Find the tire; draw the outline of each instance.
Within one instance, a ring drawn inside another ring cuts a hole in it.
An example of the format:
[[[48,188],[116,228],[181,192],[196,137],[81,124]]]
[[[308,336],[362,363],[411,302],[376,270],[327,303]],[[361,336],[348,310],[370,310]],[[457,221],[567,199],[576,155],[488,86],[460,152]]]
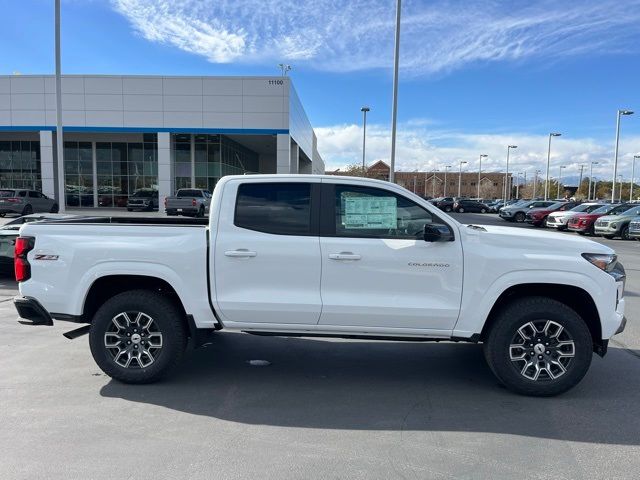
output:
[[[515,222],[519,223],[523,223],[525,220],[525,214],[522,212],[517,212],[514,217]]]
[[[512,391],[520,394],[534,396],[551,396],[560,394],[569,390],[580,382],[588,370],[593,356],[593,347],[591,334],[584,320],[573,310],[561,302],[545,297],[528,297],[513,301],[500,311],[484,341],[484,352],[488,365],[499,381]],[[534,342],[527,343],[526,337],[530,338],[534,336]],[[531,351],[537,359],[531,362]],[[512,347],[522,343],[523,347]],[[559,347],[557,342],[564,342]],[[536,330],[531,327],[532,323]]]
[[[95,361],[105,374],[124,383],[141,384],[155,382],[170,373],[179,363],[184,353],[187,342],[187,335],[181,313],[175,305],[160,294],[147,290],[134,290],[121,293],[109,299],[99,308],[92,321],[89,336],[90,349]],[[121,343],[130,338],[131,346]],[[148,348],[144,349],[145,339],[155,340],[146,342]],[[114,347],[110,348],[105,344],[108,340]],[[130,323],[125,318],[125,314],[129,317]],[[151,319],[149,326],[143,327]],[[139,345],[139,350],[132,350]]]
[[[465,211],[466,210],[462,207],[459,207],[457,211],[459,213],[464,213]]]
[[[204,207],[201,206],[198,211],[196,215],[195,216],[196,218],[200,218],[204,217]]]
[[[29,204],[25,206],[22,213],[22,216],[29,215],[33,213],[33,209],[31,205],[29,205]]]
[[[59,205],[54,203],[51,208],[50,211],[50,213],[58,213],[59,211]]]
[[[0,217],[4,218],[6,214],[7,213],[0,213]]]
[[[547,224],[548,218],[549,217],[544,217],[544,218],[541,225],[546,228],[548,228],[548,222]]]
[[[629,226],[627,225],[622,228],[620,237],[621,237],[622,240],[628,240],[630,239],[629,234]]]
[[[481,214],[483,214],[487,213],[487,210],[484,208],[483,207],[480,211]]]
[[[452,207],[450,206],[446,206],[445,208],[444,206],[444,211],[446,212],[450,212],[452,211]]]

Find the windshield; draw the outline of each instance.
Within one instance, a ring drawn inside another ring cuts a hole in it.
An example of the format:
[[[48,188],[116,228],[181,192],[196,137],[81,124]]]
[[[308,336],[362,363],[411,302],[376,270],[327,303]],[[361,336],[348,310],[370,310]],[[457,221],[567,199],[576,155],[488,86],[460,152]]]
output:
[[[551,210],[556,210],[560,208],[567,203],[565,202],[556,202],[546,207],[542,207],[540,208],[545,208]]]
[[[132,196],[132,197],[139,198],[151,198],[154,194],[155,192],[151,190],[140,190],[135,192]]]
[[[580,204],[570,209],[569,211],[574,212],[587,212],[594,209],[598,207],[598,205]]]
[[[613,210],[614,209],[619,207],[621,205],[604,205],[592,211],[591,213],[596,214],[607,214]]]

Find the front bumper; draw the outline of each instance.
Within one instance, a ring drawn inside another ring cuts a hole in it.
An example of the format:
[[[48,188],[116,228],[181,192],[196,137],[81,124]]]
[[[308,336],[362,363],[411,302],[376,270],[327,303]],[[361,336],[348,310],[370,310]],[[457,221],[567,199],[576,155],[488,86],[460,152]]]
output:
[[[596,235],[614,235],[618,234],[618,228],[606,227],[600,227],[596,225],[594,227],[594,231]]]
[[[49,313],[36,299],[29,297],[14,297],[14,304],[20,317],[27,320],[30,320],[32,325],[42,325],[53,326],[53,319]]]

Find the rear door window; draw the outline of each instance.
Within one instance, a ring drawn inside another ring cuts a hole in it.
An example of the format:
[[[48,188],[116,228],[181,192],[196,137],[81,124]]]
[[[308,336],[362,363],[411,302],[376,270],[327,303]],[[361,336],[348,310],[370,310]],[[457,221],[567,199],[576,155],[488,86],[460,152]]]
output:
[[[311,204],[311,185],[307,183],[248,183],[239,185],[237,197],[234,224],[238,227],[261,232],[280,235],[312,235]]]

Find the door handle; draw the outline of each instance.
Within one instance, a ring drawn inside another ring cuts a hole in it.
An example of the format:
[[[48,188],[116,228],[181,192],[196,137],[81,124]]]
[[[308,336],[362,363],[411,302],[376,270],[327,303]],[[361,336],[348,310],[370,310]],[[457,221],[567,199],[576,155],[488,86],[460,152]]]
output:
[[[225,251],[225,256],[229,257],[240,258],[245,258],[256,257],[258,253],[245,249],[235,249],[237,250],[233,250]]]
[[[361,256],[358,254],[354,254],[350,252],[341,252],[339,253],[329,254],[329,259],[336,260],[360,260]]]

